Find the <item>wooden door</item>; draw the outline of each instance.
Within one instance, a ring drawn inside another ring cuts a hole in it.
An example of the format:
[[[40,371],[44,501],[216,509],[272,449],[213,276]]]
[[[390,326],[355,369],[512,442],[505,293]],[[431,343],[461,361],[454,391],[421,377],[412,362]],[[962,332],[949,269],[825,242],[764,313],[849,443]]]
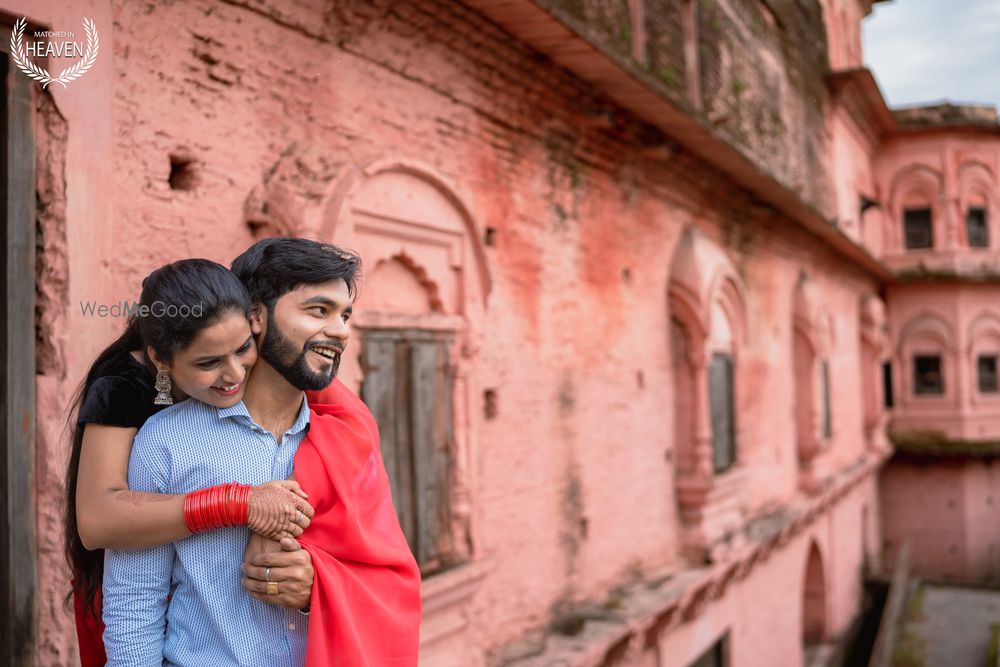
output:
[[[391,485],[393,499],[403,531],[423,573],[427,574],[447,567],[453,559],[450,500],[453,451],[452,385],[453,373],[450,361],[450,336],[414,330],[378,330],[364,332],[362,346],[362,397],[378,421],[383,457]]]
[[[0,666],[31,665],[33,657],[36,562],[34,495],[35,361],[35,198],[32,82],[13,66],[9,58],[10,28],[0,25],[0,72],[5,82],[5,93],[0,100],[0,131],[3,148],[0,152],[0,174],[5,233],[0,260],[4,266],[5,288],[0,299],[0,418],[3,442],[0,446],[0,647]]]

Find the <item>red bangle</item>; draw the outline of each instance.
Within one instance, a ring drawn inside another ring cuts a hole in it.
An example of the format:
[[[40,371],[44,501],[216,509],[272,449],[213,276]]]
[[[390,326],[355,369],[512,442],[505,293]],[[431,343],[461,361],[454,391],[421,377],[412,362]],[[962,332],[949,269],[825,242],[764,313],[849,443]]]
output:
[[[244,526],[249,524],[249,509],[250,495],[252,487],[248,485],[238,485],[235,489],[235,514],[234,519],[235,525]]]
[[[237,483],[228,483],[202,489],[186,494],[184,502],[184,524],[191,533],[198,533],[222,527],[246,525],[248,519],[250,486]]]
[[[232,521],[231,503],[233,490],[233,486],[231,483],[226,485],[222,494],[223,498],[221,509],[224,521],[229,525]]]

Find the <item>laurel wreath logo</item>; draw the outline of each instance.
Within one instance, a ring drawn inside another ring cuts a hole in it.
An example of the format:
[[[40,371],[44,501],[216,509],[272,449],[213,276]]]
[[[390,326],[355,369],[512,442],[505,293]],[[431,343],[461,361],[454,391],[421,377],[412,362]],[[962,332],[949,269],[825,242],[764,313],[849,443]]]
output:
[[[60,83],[66,88],[66,84],[80,77],[90,69],[96,59],[100,46],[99,37],[94,22],[84,17],[83,24],[87,39],[87,49],[82,59],[75,64],[65,69],[57,77],[52,77],[47,70],[37,65],[27,58],[23,50],[22,40],[26,25],[26,18],[21,18],[16,22],[11,35],[10,50],[13,60],[20,70],[33,79],[42,83],[44,88],[53,83]]]

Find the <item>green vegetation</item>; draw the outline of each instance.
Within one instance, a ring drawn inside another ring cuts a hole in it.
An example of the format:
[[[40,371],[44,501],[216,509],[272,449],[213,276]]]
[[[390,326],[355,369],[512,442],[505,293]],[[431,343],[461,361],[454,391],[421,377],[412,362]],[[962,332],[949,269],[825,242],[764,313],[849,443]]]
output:
[[[994,623],[990,625],[990,630],[991,634],[988,652],[988,665],[992,667],[992,666],[996,665],[1000,656],[1000,623]]]
[[[930,430],[906,431],[905,432],[889,433],[889,438],[898,451],[912,455],[936,457],[963,456],[1000,456],[1000,440],[988,440],[978,441],[955,439],[950,439],[943,432]]]
[[[924,587],[922,582],[916,586],[907,603],[907,608],[901,624],[901,632],[892,653],[892,667],[925,667],[926,663],[925,651],[926,647],[924,640],[912,630],[911,624],[923,619],[922,611],[924,596]]]
[[[631,43],[631,32],[629,26],[621,26],[619,33],[619,40],[627,46]]]
[[[667,86],[673,86],[676,81],[677,73],[673,66],[668,65],[659,70],[659,77]]]

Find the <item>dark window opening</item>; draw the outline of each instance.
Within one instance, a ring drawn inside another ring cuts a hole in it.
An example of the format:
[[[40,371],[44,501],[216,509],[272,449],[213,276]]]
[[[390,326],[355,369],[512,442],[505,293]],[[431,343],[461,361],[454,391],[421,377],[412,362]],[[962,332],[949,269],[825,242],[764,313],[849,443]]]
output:
[[[864,214],[867,209],[874,207],[879,206],[878,201],[870,198],[863,194],[859,195],[859,208],[860,214]]]
[[[980,355],[977,360],[978,376],[978,385],[980,393],[998,393],[997,363],[998,355]]]
[[[904,232],[906,249],[924,249],[933,247],[932,213],[930,208],[922,208],[918,209],[904,209]]]
[[[170,173],[168,179],[170,190],[187,191],[193,191],[197,186],[199,180],[196,167],[196,162],[193,158],[172,154],[169,156],[170,164]]]
[[[882,366],[883,374],[883,402],[885,408],[892,408],[894,405],[894,401],[892,377],[892,369],[891,362],[883,362]]]
[[[688,666],[691,667],[728,667],[729,661],[728,632]]]
[[[732,360],[728,354],[715,353],[712,358],[709,374],[710,412],[712,427],[713,465],[715,473],[723,472],[734,464],[736,456],[735,447],[735,422]]]
[[[920,355],[914,357],[914,392],[919,395],[939,395],[944,393],[943,380],[941,370],[941,358],[937,355]]]
[[[967,212],[966,221],[966,227],[969,246],[979,248],[987,248],[989,244],[986,209],[981,207],[970,207]]]

